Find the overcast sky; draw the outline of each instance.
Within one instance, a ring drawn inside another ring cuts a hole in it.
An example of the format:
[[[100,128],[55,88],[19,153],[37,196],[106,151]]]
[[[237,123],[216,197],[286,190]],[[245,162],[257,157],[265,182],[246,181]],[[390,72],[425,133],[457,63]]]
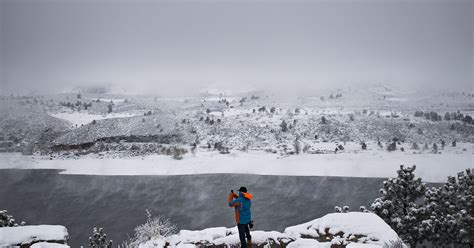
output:
[[[381,82],[405,86],[450,87],[473,90],[473,11],[473,0],[427,1],[274,1],[93,1],[21,1],[0,0],[0,70],[1,90],[5,92],[20,89],[60,89],[76,85],[99,84],[115,84],[127,87],[158,90],[169,93],[188,92],[211,85],[224,88],[252,86],[259,89],[272,86],[282,90],[289,88],[322,87],[340,84]]]

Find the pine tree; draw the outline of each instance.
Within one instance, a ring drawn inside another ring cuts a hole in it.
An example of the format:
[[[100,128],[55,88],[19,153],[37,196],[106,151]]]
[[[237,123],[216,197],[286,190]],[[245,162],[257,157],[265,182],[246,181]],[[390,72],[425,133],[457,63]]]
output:
[[[469,168],[464,172],[458,173],[457,178],[450,176],[443,187],[436,188],[434,187],[428,190],[425,195],[425,204],[426,212],[430,214],[428,218],[423,223],[423,232],[427,239],[432,242],[437,247],[445,247],[450,244],[466,244],[473,248],[474,244],[474,175]]]
[[[445,120],[449,121],[451,119],[450,116],[449,112],[446,112],[444,118]]]
[[[414,173],[416,166],[405,168],[402,164],[399,170],[397,170],[398,178],[390,178],[383,182],[383,188],[379,190],[383,197],[375,199],[375,200],[371,207],[373,211],[383,219],[386,223],[392,227],[402,239],[404,241],[414,247],[422,238],[419,230],[424,212],[422,207],[417,202],[421,196],[422,197],[426,190],[426,186],[421,180],[421,178],[416,178]]]

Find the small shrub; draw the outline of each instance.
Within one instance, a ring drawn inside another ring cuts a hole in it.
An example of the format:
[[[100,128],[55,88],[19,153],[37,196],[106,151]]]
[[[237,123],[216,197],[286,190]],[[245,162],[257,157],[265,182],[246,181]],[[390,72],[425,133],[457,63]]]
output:
[[[400,239],[396,239],[398,240],[391,240],[388,242],[384,243],[384,244],[383,248],[405,248],[405,246],[402,240]]]
[[[25,225],[25,222],[23,221],[19,224],[18,225],[12,215],[8,215],[7,212],[7,210],[1,210],[0,213],[0,227],[15,227],[21,225],[19,226]]]
[[[100,228],[94,227],[93,230],[93,234],[90,238],[89,236],[89,246],[93,248],[108,248],[112,247],[112,240],[107,240],[107,236],[103,229],[104,228]]]
[[[298,154],[300,153],[301,149],[301,145],[298,138],[297,137],[294,141],[294,145],[293,143],[295,153]]]
[[[326,124],[326,118],[323,116],[321,119],[321,124]]]
[[[289,131],[288,130],[287,124],[285,120],[284,119],[280,125],[282,133],[283,132]]]
[[[393,142],[387,146],[387,150],[390,151],[395,151],[397,147],[396,146],[396,142]]]
[[[184,157],[183,156],[187,151],[187,150],[183,148],[173,147],[171,151],[173,159],[180,160]]]
[[[167,237],[174,234],[178,231],[177,225],[173,223],[169,219],[162,215],[156,217],[152,217],[151,211],[146,208],[146,213],[147,219],[146,223],[137,226],[134,230],[134,235],[122,244],[121,247],[128,248],[134,248],[139,247],[139,245],[152,239],[153,238]]]

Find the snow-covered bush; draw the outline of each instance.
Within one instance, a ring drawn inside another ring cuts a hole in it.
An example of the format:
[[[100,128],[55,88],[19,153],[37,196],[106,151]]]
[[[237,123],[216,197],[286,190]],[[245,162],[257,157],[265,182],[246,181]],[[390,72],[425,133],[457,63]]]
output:
[[[164,238],[176,233],[177,233],[178,229],[176,224],[172,223],[169,219],[162,215],[156,216],[158,217],[153,217],[150,210],[146,209],[146,213],[147,219],[146,223],[142,224],[138,226],[134,229],[134,235],[127,241],[122,244],[121,247],[138,247],[142,243],[146,242],[152,239]]]
[[[360,206],[359,209],[361,212],[367,213],[371,212],[365,207],[367,206]]]
[[[416,178],[414,173],[416,166],[405,168],[402,164],[399,170],[397,170],[398,178],[390,178],[383,182],[383,188],[379,190],[383,197],[375,199],[371,207],[373,211],[395,230],[402,240],[414,247],[421,239],[420,227],[425,213],[422,205],[418,203],[419,199],[423,196],[426,190],[425,183],[421,182],[421,178]]]
[[[395,151],[396,149],[396,142],[394,142],[390,143],[387,147],[387,151]]]
[[[338,213],[348,213],[350,208],[349,209],[349,205],[348,207],[347,205],[342,207],[338,206],[335,206],[335,212]]]
[[[112,240],[107,240],[107,236],[103,229],[104,228],[100,228],[94,227],[93,229],[93,233],[91,237],[89,237],[89,246],[92,248],[108,248],[112,247]]]
[[[187,153],[187,150],[186,149],[174,146],[171,149],[171,154],[173,158],[173,159],[180,160],[184,157],[182,156]]]
[[[21,226],[25,225],[25,222],[23,221],[19,224],[18,225],[12,215],[8,215],[7,212],[7,210],[1,210],[0,213],[0,227],[15,227],[21,225]]]

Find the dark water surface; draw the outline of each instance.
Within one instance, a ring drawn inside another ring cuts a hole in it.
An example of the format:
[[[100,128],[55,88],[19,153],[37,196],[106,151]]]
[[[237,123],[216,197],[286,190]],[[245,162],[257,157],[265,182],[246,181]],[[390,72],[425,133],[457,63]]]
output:
[[[23,220],[30,224],[57,224],[66,226],[70,234],[70,243],[71,247],[88,246],[88,239],[94,226],[104,227],[109,238],[114,240],[115,245],[120,243],[127,237],[127,233],[132,234],[134,227],[145,222],[145,208],[151,209],[154,214],[165,214],[182,229],[201,229],[209,227],[222,226],[230,227],[234,225],[233,210],[227,206],[227,197],[230,189],[236,189],[245,185],[254,196],[252,211],[256,229],[282,231],[285,227],[309,221],[334,211],[334,206],[350,205],[352,210],[357,211],[360,205],[369,206],[379,194],[383,179],[365,178],[280,176],[268,176],[233,174],[222,174],[171,176],[118,176],[62,175],[56,170],[17,170],[5,169],[0,171],[0,209],[6,209],[19,221]]]

